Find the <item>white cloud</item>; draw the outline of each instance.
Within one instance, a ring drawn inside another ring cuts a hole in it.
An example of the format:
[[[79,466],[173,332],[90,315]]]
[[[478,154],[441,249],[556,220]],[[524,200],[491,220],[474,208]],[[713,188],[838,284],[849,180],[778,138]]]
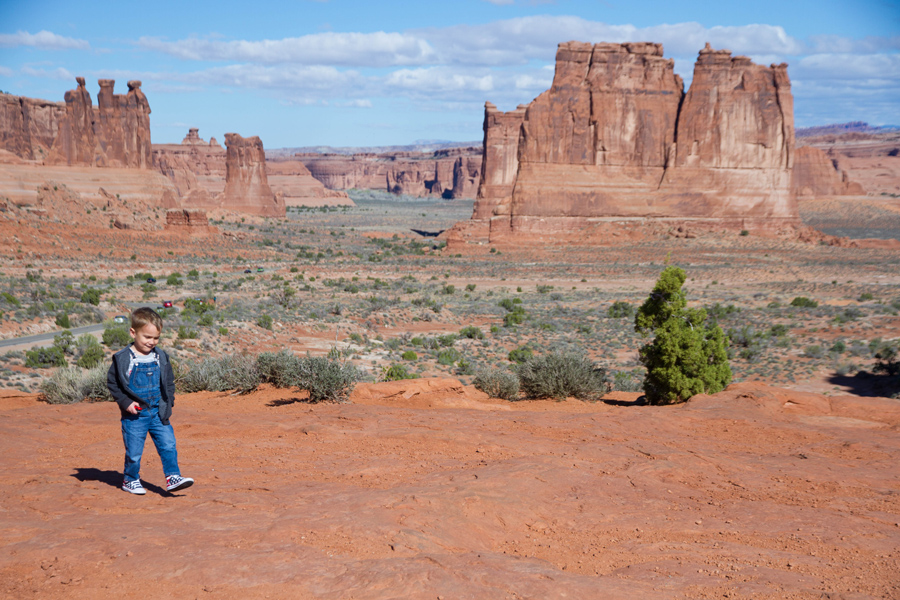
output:
[[[0,65],[0,76],[9,77],[13,76],[13,70],[7,67]]]
[[[799,78],[820,80],[825,79],[848,80],[900,80],[900,54],[817,54],[801,58],[795,72]]]
[[[50,70],[40,69],[35,69],[28,66],[21,67],[21,72],[25,75],[38,78],[43,78],[61,80],[69,80],[74,82],[75,76],[68,70],[62,67]]]
[[[466,91],[488,92],[493,90],[493,76],[489,74],[478,76],[455,70],[442,67],[431,67],[415,69],[402,69],[391,73],[384,81],[387,86],[413,90],[430,93],[440,93]]]
[[[45,30],[43,30],[35,34],[19,31],[14,34],[0,34],[0,47],[17,47],[24,46],[33,47],[44,50],[87,50],[91,48],[87,41],[78,39],[61,36]]]
[[[261,67],[257,65],[239,64],[212,68],[176,76],[183,81],[250,89],[323,90],[332,91],[343,90],[359,84],[360,76],[354,71],[340,71],[332,67],[321,66],[299,67],[284,66],[272,67]]]
[[[372,108],[373,106],[371,100],[365,99],[359,99],[344,103],[345,106],[359,108]]]
[[[533,60],[553,60],[557,45],[561,42],[573,40],[588,42],[627,42],[650,41],[664,44],[665,56],[696,56],[708,41],[717,49],[727,48],[738,54],[758,53],[795,54],[802,52],[805,45],[787,34],[782,27],[769,25],[751,25],[731,27],[720,26],[708,28],[696,23],[685,23],[639,28],[632,25],[613,25],[572,16],[534,16],[497,21],[481,25],[463,25],[413,31],[429,41],[443,64],[503,65],[523,64]]]
[[[187,60],[220,61],[237,61],[267,64],[290,63],[298,64],[365,67],[380,67],[424,64],[433,57],[433,50],[423,38],[407,34],[379,32],[371,33],[343,33],[326,32],[278,40],[249,41],[245,40],[226,41],[193,38],[172,42],[150,37],[141,37],[137,43],[140,47],[165,53]]]

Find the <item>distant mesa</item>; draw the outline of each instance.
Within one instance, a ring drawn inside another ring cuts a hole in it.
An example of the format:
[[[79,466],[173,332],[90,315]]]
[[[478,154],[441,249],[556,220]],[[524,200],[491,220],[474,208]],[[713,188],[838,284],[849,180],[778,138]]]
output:
[[[685,95],[682,79],[673,72],[674,61],[663,57],[662,45],[648,42],[622,44],[569,42],[559,44],[553,85],[529,104],[504,113],[489,102],[485,105],[484,134],[484,164],[472,218],[450,231],[450,243],[537,239],[568,234],[571,239],[609,238],[610,233],[636,226],[747,230],[772,234],[802,225],[791,181],[795,155],[793,102],[786,64],[763,67],[746,58],[707,46],[699,52],[690,89]]]
[[[297,153],[293,156],[302,162],[314,177],[331,190],[364,189],[376,189],[392,193],[420,197],[475,198],[481,175],[482,148],[470,146],[440,149],[425,153],[416,151],[363,152],[352,154]]]

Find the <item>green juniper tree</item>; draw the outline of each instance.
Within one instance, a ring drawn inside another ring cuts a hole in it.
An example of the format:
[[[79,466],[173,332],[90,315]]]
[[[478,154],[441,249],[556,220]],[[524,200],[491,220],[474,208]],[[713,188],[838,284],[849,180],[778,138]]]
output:
[[[640,349],[640,359],[648,371],[644,384],[644,390],[649,403],[658,405],[680,403],[699,393],[714,393],[722,390],[731,380],[732,374],[728,363],[723,332],[718,325],[706,326],[706,310],[686,308],[686,295],[681,289],[686,277],[684,271],[677,267],[669,266],[664,269],[650,295],[637,312],[635,319],[635,330],[645,336],[652,332],[656,337]]]

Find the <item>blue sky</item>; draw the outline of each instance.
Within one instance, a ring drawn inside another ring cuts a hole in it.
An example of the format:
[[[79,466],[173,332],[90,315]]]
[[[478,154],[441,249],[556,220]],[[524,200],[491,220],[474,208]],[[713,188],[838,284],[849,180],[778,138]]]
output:
[[[461,0],[438,2],[336,0],[152,2],[1,0],[0,5],[0,89],[13,94],[61,101],[77,75],[84,76],[95,103],[99,78],[116,78],[118,93],[126,93],[126,80],[141,79],[152,110],[151,119],[153,142],[179,142],[189,127],[199,127],[201,137],[222,139],[225,131],[260,136],[267,148],[320,145],[349,146],[407,144],[417,140],[473,141],[482,139],[483,102],[491,101],[504,111],[528,102],[550,86],[557,43],[565,41],[659,41],[688,85],[697,53],[707,41],[764,64],[788,62],[795,100],[795,119],[798,127],[859,120],[878,125],[900,125],[900,0],[797,0],[730,2],[611,0]]]

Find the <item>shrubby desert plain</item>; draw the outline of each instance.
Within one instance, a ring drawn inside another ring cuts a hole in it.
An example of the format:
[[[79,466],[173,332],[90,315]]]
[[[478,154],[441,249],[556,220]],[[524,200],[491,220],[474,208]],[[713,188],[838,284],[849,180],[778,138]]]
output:
[[[0,262],[0,499],[0,595],[6,598],[143,598],[158,585],[172,598],[422,598],[685,598],[850,599],[900,597],[900,362],[900,131],[852,123],[795,131],[787,66],[766,67],[708,46],[701,50],[687,91],[658,44],[560,43],[553,86],[528,105],[506,113],[487,102],[483,145],[321,153],[302,148],[265,150],[259,137],[227,134],[223,146],[192,128],[180,145],[150,142],[150,101],[137,80],[121,95],[104,79],[94,102],[83,77],[62,101],[0,96]],[[105,371],[112,353],[130,341],[121,317],[140,305],[158,308],[165,321],[161,343],[175,361],[179,390],[173,418],[183,472],[198,482],[186,492],[165,493],[161,466],[149,447],[144,459],[145,497],[120,492],[122,456],[117,406],[105,399]],[[732,377],[727,386],[661,406],[648,401],[640,349],[654,338],[635,332],[635,315],[668,265],[684,270],[687,307],[706,310],[706,325],[721,327]],[[580,385],[552,387],[577,371],[588,365]]]

